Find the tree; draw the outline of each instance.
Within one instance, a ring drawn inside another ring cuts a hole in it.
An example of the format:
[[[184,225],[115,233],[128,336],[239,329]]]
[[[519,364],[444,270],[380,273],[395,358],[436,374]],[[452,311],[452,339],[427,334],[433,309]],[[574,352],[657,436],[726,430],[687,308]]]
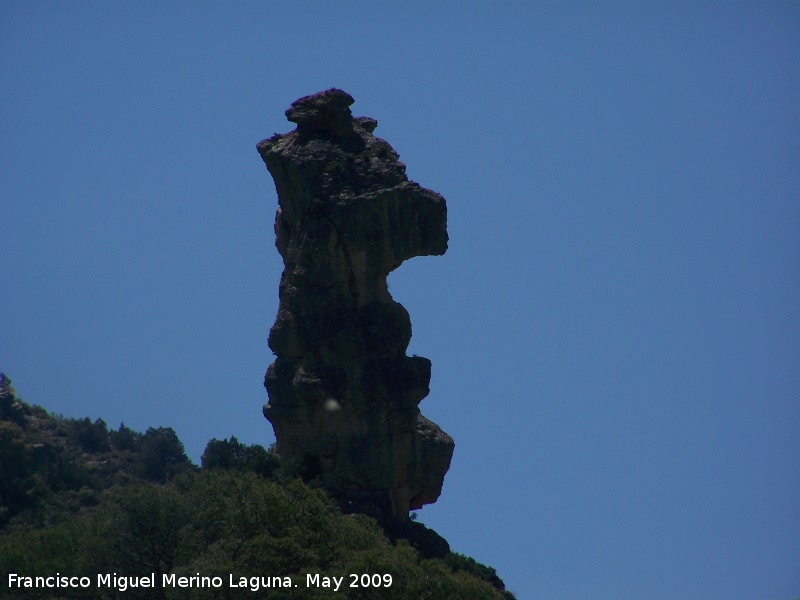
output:
[[[160,583],[162,574],[171,572],[180,561],[184,533],[191,518],[191,509],[186,498],[173,487],[139,483],[120,489],[111,499],[106,501],[91,519],[83,544],[85,559],[91,571],[99,573],[114,572],[137,576],[155,573],[156,581]],[[158,587],[154,589],[131,590],[125,594],[133,598],[164,598],[164,591]]]
[[[85,418],[72,421],[72,435],[84,451],[93,453],[109,451],[109,437],[107,425],[102,419],[97,419],[93,424],[87,416]]]
[[[201,464],[204,469],[217,469],[251,471],[268,478],[273,476],[280,464],[277,456],[259,445],[243,445],[234,435],[228,440],[221,440],[213,439],[209,441],[201,458]]]
[[[109,440],[112,447],[117,450],[137,452],[140,448],[143,435],[125,426],[123,422],[117,431],[111,430],[109,433]]]
[[[12,517],[33,504],[34,500],[28,492],[32,478],[30,452],[24,444],[19,427],[11,423],[0,421],[0,474],[0,529]]]
[[[151,428],[147,430],[142,438],[141,449],[142,473],[145,479],[159,483],[163,483],[171,479],[177,474],[191,469],[192,465],[185,453],[184,447],[174,430],[170,427]]]

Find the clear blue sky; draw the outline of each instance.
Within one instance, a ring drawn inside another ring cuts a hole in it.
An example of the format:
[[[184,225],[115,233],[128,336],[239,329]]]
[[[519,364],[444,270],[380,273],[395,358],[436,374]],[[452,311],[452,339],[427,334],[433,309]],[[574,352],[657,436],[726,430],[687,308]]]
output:
[[[439,502],[420,511],[420,519],[446,536],[454,549],[494,566],[520,599],[795,599],[800,597],[800,8],[798,2],[233,2],[4,2],[0,6],[0,265],[0,365],[26,400],[67,416],[102,418],[111,426],[172,426],[196,462],[212,436],[268,445],[275,439],[262,413],[264,371],[273,358],[265,341],[276,314],[281,263],[271,231],[277,199],[272,181],[254,148],[259,139],[292,129],[282,113],[295,98],[335,86],[355,96],[354,114],[374,117],[415,180],[447,197],[451,246],[445,257],[411,259],[390,277],[391,292],[410,312],[415,333],[409,351],[432,359],[434,380],[421,409],[454,437],[457,450]]]

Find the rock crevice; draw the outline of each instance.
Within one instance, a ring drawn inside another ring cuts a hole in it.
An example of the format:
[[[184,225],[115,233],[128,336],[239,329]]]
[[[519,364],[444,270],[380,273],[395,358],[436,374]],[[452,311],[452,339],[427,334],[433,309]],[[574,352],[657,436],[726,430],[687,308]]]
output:
[[[276,246],[285,263],[279,289],[280,308],[268,342],[276,357],[264,378],[270,402],[263,409],[275,432],[278,455],[284,460],[302,462],[321,478],[322,484],[346,503],[375,506],[381,515],[406,518],[409,511],[437,501],[454,449],[453,440],[435,424],[421,415],[418,405],[429,393],[431,361],[405,355],[411,336],[411,321],[405,308],[391,298],[385,278],[404,261],[415,256],[443,255],[447,247],[445,198],[409,180],[396,152],[387,142],[372,135],[378,121],[367,117],[352,118],[352,97],[342,90],[332,89],[296,100],[286,112],[288,120],[297,124],[296,130],[261,141],[257,148],[275,182],[279,203],[275,222]]]

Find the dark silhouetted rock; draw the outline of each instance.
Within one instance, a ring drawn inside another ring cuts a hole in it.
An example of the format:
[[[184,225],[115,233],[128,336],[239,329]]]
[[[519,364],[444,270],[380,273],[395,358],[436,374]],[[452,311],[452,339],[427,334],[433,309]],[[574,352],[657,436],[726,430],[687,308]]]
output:
[[[372,135],[378,121],[365,117],[353,118],[349,107],[354,101],[345,91],[333,89],[296,100],[285,114],[298,128],[287,134],[277,134],[256,146],[275,181],[279,202],[275,223],[276,244],[285,264],[279,288],[280,305],[276,321],[269,334],[269,345],[277,357],[266,373],[265,383],[270,399],[263,412],[274,428],[280,458],[301,464],[306,475],[318,475],[324,485],[354,510],[375,511],[388,518],[407,518],[408,511],[437,501],[455,444],[443,430],[420,414],[418,404],[429,392],[431,361],[405,355],[412,334],[409,314],[388,292],[386,276],[406,259],[421,255],[442,255],[447,249],[445,198],[409,180],[396,152],[387,142]]]

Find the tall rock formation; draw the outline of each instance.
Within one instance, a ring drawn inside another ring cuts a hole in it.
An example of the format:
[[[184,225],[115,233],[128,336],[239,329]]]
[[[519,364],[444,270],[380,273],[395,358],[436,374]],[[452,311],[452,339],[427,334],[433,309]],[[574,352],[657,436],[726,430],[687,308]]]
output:
[[[332,89],[296,100],[286,112],[288,120],[297,124],[296,130],[262,141],[256,146],[275,182],[279,204],[275,221],[276,245],[285,263],[280,283],[278,316],[269,334],[269,346],[277,356],[264,377],[269,399],[263,413],[273,426],[281,460],[296,461],[347,504],[377,507],[381,515],[406,519],[409,511],[437,501],[453,452],[454,442],[439,426],[422,416],[417,405],[429,392],[431,364],[427,358],[405,356],[412,332],[408,312],[389,295],[386,276],[409,257],[442,254],[447,250],[446,203],[442,196],[407,179],[405,166],[387,142],[372,135],[378,121],[365,117],[353,118],[349,108],[354,99],[342,90]]]

